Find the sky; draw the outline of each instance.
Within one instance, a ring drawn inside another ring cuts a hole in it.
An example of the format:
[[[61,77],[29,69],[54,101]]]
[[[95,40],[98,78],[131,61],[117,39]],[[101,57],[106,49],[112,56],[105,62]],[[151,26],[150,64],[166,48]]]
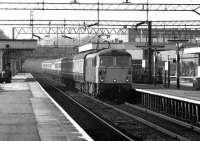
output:
[[[44,19],[49,20],[53,19],[70,20],[97,20],[97,11],[33,11],[33,15],[34,19]],[[149,20],[162,20],[160,21],[167,20],[198,20],[200,19],[200,15],[196,14],[193,12],[149,12]],[[146,20],[146,11],[144,12],[106,12],[100,11],[100,20]],[[14,20],[21,19],[30,19],[30,11],[18,11],[0,10],[0,19],[16,19]],[[149,3],[173,3],[186,4],[184,3],[191,4],[200,4],[200,0],[148,0]],[[0,28],[4,31],[7,36],[12,37],[12,27],[10,26],[1,26]],[[6,2],[43,2],[43,0],[6,0]],[[121,3],[127,0],[99,0],[99,1],[100,3],[105,2],[117,2]],[[71,2],[71,0],[44,0],[44,2]],[[135,3],[145,3],[148,1],[146,0],[129,0],[130,2]],[[88,2],[97,2],[98,0],[76,0],[81,3]],[[1,3],[5,0],[0,0]]]

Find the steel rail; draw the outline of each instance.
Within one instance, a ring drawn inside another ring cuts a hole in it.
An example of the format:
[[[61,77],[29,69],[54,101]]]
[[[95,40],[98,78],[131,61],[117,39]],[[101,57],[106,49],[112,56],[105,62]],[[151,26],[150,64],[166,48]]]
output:
[[[110,108],[114,109],[114,110],[119,112],[132,118],[139,121],[140,122],[150,127],[159,131],[172,137],[182,141],[190,141],[190,140],[182,136],[172,132],[173,131],[170,131],[162,127],[148,121],[139,117],[129,113],[118,108],[116,108],[116,107],[104,102],[94,98],[91,98],[94,100]],[[195,131],[199,130],[195,128],[194,131]],[[186,125],[185,127],[187,127]]]
[[[55,89],[65,97],[74,103],[78,106],[83,110],[91,115],[93,116],[91,117],[93,117],[104,124],[111,129],[124,138],[125,140],[130,141],[134,141],[134,139],[132,139],[120,131],[104,120],[100,117],[84,106],[82,105],[73,98],[70,96],[66,94],[67,93],[63,91],[54,86],[48,82],[46,81],[47,84]]]
[[[181,135],[175,133],[162,127],[155,124],[144,119],[140,117],[129,113],[116,107],[102,101],[95,98],[89,97],[92,99],[116,111],[123,114],[136,120],[150,127],[163,133],[168,135],[173,138],[175,138],[182,141],[190,141],[190,139],[186,138]],[[185,124],[184,127],[186,127],[190,129],[194,127],[190,127],[190,125]],[[200,129],[196,128],[193,130],[199,132],[199,130]],[[182,122],[178,123],[178,124],[182,124],[180,123]],[[85,95],[88,97],[90,96]]]

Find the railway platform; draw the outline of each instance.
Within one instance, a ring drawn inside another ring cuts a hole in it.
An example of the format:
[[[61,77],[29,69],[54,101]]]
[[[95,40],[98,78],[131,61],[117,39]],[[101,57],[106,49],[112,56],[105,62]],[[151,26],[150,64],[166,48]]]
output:
[[[31,74],[18,74],[12,78],[12,83],[0,84],[0,141],[69,141],[73,140],[80,141],[93,141],[85,131],[64,111],[44,90],[37,81],[36,82]]]
[[[167,114],[167,115],[177,119],[189,122],[194,124],[200,126],[200,91],[193,88],[191,84],[181,84],[179,89],[177,89],[175,84],[170,85],[170,87],[166,88],[162,85],[156,85],[156,86],[148,84],[133,84],[133,88],[135,89],[136,93],[134,93],[133,98],[137,99],[133,102],[135,103],[143,105],[145,108],[149,109],[158,113]]]
[[[159,94],[157,95],[162,94],[168,96],[170,96],[180,98],[193,100],[200,101],[200,91],[193,88],[193,84],[188,82],[181,83],[179,90],[176,86],[176,84],[175,82],[171,82],[171,84],[169,88],[164,87],[164,85],[162,84],[158,84],[155,86],[152,84],[139,84],[135,83],[131,86],[138,91],[142,91],[145,92],[145,91],[150,93]]]

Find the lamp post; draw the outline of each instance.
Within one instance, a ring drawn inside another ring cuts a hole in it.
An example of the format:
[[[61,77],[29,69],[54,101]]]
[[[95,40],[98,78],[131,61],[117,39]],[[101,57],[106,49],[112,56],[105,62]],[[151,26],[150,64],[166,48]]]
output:
[[[141,22],[135,25],[135,30],[137,30],[138,26],[142,25],[143,24],[147,23],[148,29],[148,40],[146,46],[146,50],[144,51],[144,55],[145,57],[148,61],[148,82],[151,83],[152,83],[152,59],[153,51],[152,49],[154,45],[152,45],[152,21],[145,21]]]
[[[156,48],[154,48],[154,72],[153,83],[155,87],[157,84],[157,55]]]
[[[177,85],[176,85],[179,90],[180,86],[180,55],[179,52],[181,48],[182,50],[183,46],[181,46],[181,43],[186,42],[187,42],[189,41],[185,39],[179,40],[175,39],[173,40],[167,40],[170,42],[175,42],[176,44],[176,76],[177,74],[176,79]]]
[[[176,69],[177,73],[176,71],[177,75],[176,79],[177,83],[177,88],[180,88],[180,60],[179,47],[179,43],[177,43],[176,46],[176,62],[177,60],[176,65]]]
[[[32,40],[33,38],[34,32],[34,28],[33,25],[34,27],[33,20],[33,11],[30,11],[30,23],[32,35]]]
[[[168,75],[166,76],[168,76],[167,81],[168,79],[167,83],[168,81],[167,86],[169,89],[170,85],[170,55],[168,55],[168,59],[167,64],[168,62],[168,69],[167,67],[168,71]]]

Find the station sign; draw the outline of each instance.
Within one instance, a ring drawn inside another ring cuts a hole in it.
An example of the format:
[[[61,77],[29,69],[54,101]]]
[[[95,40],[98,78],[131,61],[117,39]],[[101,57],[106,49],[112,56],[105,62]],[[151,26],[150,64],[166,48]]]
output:
[[[147,65],[146,62],[147,64],[146,60],[142,60],[142,68],[146,68]]]
[[[165,71],[168,71],[169,66],[169,62],[167,62],[169,61],[165,62],[165,68],[164,66]]]
[[[200,66],[198,66],[197,69],[197,76],[200,77]]]

